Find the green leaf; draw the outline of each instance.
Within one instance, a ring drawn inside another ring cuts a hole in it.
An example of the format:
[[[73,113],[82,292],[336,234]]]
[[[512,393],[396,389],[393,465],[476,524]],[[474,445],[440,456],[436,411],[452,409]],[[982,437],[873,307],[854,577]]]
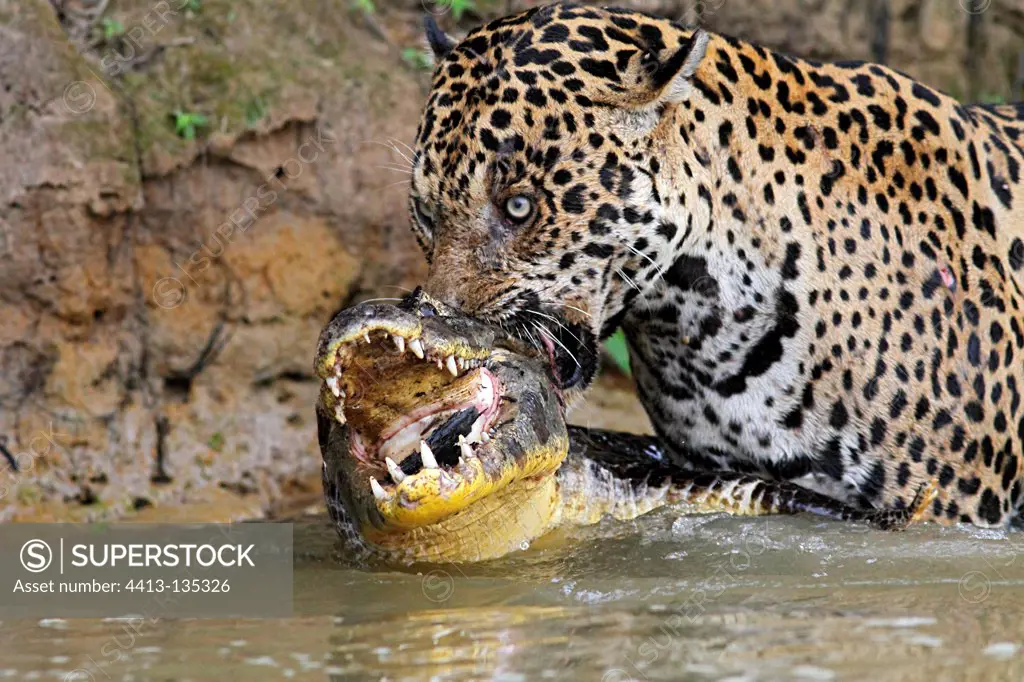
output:
[[[210,438],[208,442],[208,446],[214,451],[221,452],[225,442],[225,438],[221,432],[215,432]]]
[[[261,98],[256,98],[246,105],[245,110],[246,126],[251,127],[263,119],[267,112],[267,107]]]
[[[359,10],[367,14],[373,14],[375,11],[375,6],[373,0],[353,0],[355,7]]]
[[[631,375],[631,371],[628,346],[623,330],[619,329],[606,340],[604,346],[606,351],[621,371],[628,375]]]
[[[176,134],[185,139],[190,141],[195,139],[199,129],[206,127],[208,119],[205,115],[197,113],[177,111],[173,113]]]
[[[474,0],[436,0],[438,5],[451,10],[453,18],[457,21],[461,19],[466,11],[477,9]]]
[[[104,40],[108,42],[115,38],[124,34],[125,30],[123,24],[119,20],[111,18],[103,18],[101,24],[103,32]]]
[[[431,66],[431,61],[425,51],[420,49],[409,47],[402,50],[402,57],[404,61],[417,70],[428,70]]]

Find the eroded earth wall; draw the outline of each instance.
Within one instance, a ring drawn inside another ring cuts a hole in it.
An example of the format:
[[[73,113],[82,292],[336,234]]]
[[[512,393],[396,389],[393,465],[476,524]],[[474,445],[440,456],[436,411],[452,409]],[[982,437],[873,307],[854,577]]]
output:
[[[396,297],[422,279],[425,267],[405,224],[406,161],[428,74],[416,58],[420,17],[426,8],[455,34],[484,17],[537,3],[477,0],[480,14],[457,21],[430,0],[378,0],[374,14],[364,15],[346,0],[205,0],[192,12],[183,0],[0,0],[0,520],[114,517],[142,509],[166,519],[178,502],[215,501],[216,518],[251,516],[291,493],[316,493],[319,464],[311,408],[318,390],[309,367],[317,333],[335,309],[366,297]],[[619,3],[691,21],[816,59],[880,57],[937,87],[962,95],[1008,97],[1018,83],[1024,38],[1024,0],[705,0],[695,3],[625,0]],[[636,404],[605,396],[615,415],[636,414]]]

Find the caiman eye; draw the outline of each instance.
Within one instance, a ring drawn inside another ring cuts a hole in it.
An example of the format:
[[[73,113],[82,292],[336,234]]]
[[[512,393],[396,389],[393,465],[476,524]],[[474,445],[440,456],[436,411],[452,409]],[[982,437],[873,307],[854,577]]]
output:
[[[532,217],[535,207],[532,199],[524,195],[516,195],[507,199],[504,205],[504,211],[507,218],[513,223],[520,224],[527,222]]]
[[[420,229],[428,235],[433,236],[434,228],[433,212],[427,208],[426,204],[418,197],[413,199],[413,211],[414,217]]]

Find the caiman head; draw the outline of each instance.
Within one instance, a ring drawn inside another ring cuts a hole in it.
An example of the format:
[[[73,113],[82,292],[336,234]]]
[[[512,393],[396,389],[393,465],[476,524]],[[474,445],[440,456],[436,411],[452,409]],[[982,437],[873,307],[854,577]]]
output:
[[[527,354],[519,342],[416,291],[399,305],[365,303],[340,312],[321,333],[314,370],[324,382],[317,407],[319,442],[324,461],[323,478],[329,512],[336,523],[353,527],[368,545],[390,558],[408,561],[473,561],[501,556],[544,533],[557,510],[558,498],[555,475],[569,451],[564,409],[544,359]]]

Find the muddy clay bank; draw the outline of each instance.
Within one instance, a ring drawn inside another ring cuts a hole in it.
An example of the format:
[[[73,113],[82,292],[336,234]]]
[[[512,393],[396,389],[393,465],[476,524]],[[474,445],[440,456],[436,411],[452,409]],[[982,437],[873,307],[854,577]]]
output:
[[[230,519],[263,515],[287,500],[318,500],[320,466],[311,411],[318,389],[309,366],[319,330],[337,309],[366,298],[398,296],[424,278],[424,263],[406,226],[404,168],[424,92],[425,72],[406,50],[417,45],[422,1],[381,3],[372,17],[315,0],[270,3],[257,0],[204,0],[199,11],[187,12],[183,1],[0,0],[0,282],[0,520],[120,517]],[[817,57],[870,57],[884,48],[894,64],[949,90],[1009,90],[1015,70],[1013,46],[1024,45],[1024,0],[993,0],[984,15],[963,13],[954,2],[828,3],[791,2],[644,2],[645,8],[689,19],[696,6],[709,26]],[[574,421],[643,432],[648,425],[623,379],[609,376]],[[537,2],[479,2],[483,11],[497,13]],[[886,10],[885,42],[874,30]],[[448,30],[465,29],[442,16]]]
[[[402,161],[402,147],[391,139],[411,139],[421,100],[421,75],[404,67],[393,46],[345,12],[329,11],[320,3],[203,2],[201,12],[154,15],[152,2],[120,2],[101,19],[77,4],[57,13],[47,0],[0,0],[0,220],[0,520],[55,520],[121,517],[230,519],[262,515],[286,499],[319,499],[319,468],[312,409],[318,388],[310,370],[319,329],[338,308],[369,296],[398,296],[423,278],[423,261],[406,226],[403,177],[392,169]],[[97,43],[96,28],[113,15],[133,42]],[[194,133],[181,127],[181,114],[201,111],[206,123]]]
[[[405,227],[403,192],[383,165],[393,162],[391,151],[369,141],[411,136],[419,106],[416,76],[395,68],[388,47],[319,3],[204,2],[200,13],[154,16],[152,2],[117,2],[113,15],[127,31],[149,26],[132,44],[94,42],[99,19],[78,5],[59,15],[47,0],[0,0],[0,227],[0,445],[19,466],[16,474],[0,461],[0,519],[73,519],[118,516],[151,507],[162,516],[169,503],[213,501],[221,518],[253,516],[293,493],[318,492],[319,459],[311,416],[317,388],[309,368],[318,331],[336,309],[371,292],[398,291],[422,278],[421,263]],[[207,121],[197,135],[175,128],[186,112],[202,112]],[[118,72],[106,66],[115,54]]]

